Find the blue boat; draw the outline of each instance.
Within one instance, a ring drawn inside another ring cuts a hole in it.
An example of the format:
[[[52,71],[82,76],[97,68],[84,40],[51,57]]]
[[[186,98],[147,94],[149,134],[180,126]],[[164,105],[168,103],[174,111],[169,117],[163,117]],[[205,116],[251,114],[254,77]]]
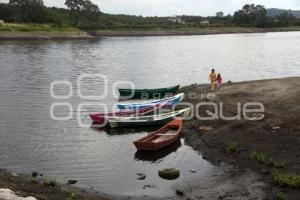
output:
[[[142,102],[124,103],[118,103],[117,106],[120,110],[132,110],[145,109],[151,107],[157,107],[170,106],[170,107],[176,104],[182,100],[184,96],[184,93],[180,93],[176,95],[168,98],[154,100]]]

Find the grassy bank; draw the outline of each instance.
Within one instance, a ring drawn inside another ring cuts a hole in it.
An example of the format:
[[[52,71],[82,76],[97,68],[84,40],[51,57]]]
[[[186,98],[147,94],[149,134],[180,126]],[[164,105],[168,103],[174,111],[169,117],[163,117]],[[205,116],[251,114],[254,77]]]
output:
[[[46,24],[17,24],[8,23],[0,25],[0,39],[82,39],[93,38],[93,37],[84,31],[78,29],[73,27],[59,27]]]
[[[289,31],[300,31],[300,26],[293,27],[273,28],[258,28],[236,27],[212,28],[169,28],[171,29],[163,28],[135,29],[111,29],[89,30],[87,31],[72,27],[66,26],[57,26],[45,24],[16,24],[9,23],[0,25],[0,39],[84,39],[98,37],[105,37],[124,36],[128,37],[135,36],[161,36],[184,35],[198,35],[221,34],[250,33],[280,32]]]
[[[198,94],[205,94],[210,91],[208,85],[189,86],[181,89],[186,95],[185,101],[189,102],[195,105],[200,102],[213,102],[219,105],[223,102],[223,116],[235,116],[238,112],[237,107],[240,102],[243,105],[248,102],[259,102],[263,104],[265,109],[264,113],[255,113],[250,116],[252,120],[247,120],[243,118],[240,120],[224,120],[220,118],[208,121],[195,119],[187,122],[183,130],[186,143],[202,153],[208,160],[218,165],[223,162],[235,166],[239,169],[234,173],[238,175],[243,171],[250,169],[260,174],[265,183],[267,183],[266,194],[268,194],[268,199],[276,199],[280,197],[285,197],[282,199],[296,200],[300,195],[300,133],[300,114],[299,110],[300,92],[300,78],[288,78],[272,80],[266,80],[237,83],[230,83],[226,84],[219,90],[215,91],[215,98],[211,99],[205,99],[189,98],[191,93]],[[215,112],[212,106],[202,107],[199,111],[201,116],[208,116],[206,111],[209,110]],[[264,114],[263,120],[255,121],[256,117]]]
[[[58,26],[46,24],[20,24],[10,23],[0,24],[0,32],[6,31],[7,32],[68,32],[81,31],[78,29],[73,27],[63,26],[60,27]]]

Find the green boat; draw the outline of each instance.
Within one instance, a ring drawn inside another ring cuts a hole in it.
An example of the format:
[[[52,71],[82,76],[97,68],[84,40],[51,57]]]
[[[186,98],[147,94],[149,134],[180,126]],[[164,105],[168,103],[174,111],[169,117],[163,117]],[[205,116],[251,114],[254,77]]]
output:
[[[165,88],[147,89],[118,89],[120,95],[120,99],[124,100],[124,99],[128,100],[129,99],[157,99],[163,98],[166,96],[176,94],[180,86],[181,85],[176,85],[176,86]]]

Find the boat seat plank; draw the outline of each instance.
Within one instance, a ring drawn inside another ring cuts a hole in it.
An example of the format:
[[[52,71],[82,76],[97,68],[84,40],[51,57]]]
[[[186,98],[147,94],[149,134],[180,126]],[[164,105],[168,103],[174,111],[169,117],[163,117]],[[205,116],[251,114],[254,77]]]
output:
[[[158,143],[162,142],[166,140],[169,140],[170,138],[170,136],[166,136],[168,137],[160,137],[152,141],[154,143]]]
[[[170,130],[166,131],[163,135],[163,133],[159,134],[156,134],[156,136],[160,136],[151,142],[155,143],[159,143],[162,142],[166,140],[170,140],[169,139],[173,137],[171,136],[176,136],[177,134],[176,135],[176,130]]]

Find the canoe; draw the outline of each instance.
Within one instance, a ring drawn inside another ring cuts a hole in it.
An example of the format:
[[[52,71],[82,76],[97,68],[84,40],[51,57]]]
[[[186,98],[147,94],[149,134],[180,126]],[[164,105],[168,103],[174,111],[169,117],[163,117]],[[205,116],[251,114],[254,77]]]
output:
[[[122,117],[108,117],[108,120],[110,127],[114,128],[119,127],[128,127],[147,126],[151,126],[165,124],[172,120],[176,117],[183,115],[186,113],[190,112],[190,108],[185,108],[187,109],[184,109],[167,113],[145,116],[126,117],[120,116]]]
[[[154,107],[158,105],[156,104],[160,104],[165,103],[167,107],[168,106],[171,107],[181,101],[184,97],[184,93],[181,93],[174,96],[162,99],[151,100],[149,101],[140,102],[124,103],[118,103],[117,106],[120,110],[129,109],[131,110],[142,109],[149,107]]]
[[[153,151],[157,151],[166,147],[177,141],[180,137],[180,135],[182,127],[182,119],[180,118],[176,118],[161,128],[145,137],[142,138],[133,142],[137,149],[140,150]]]
[[[120,97],[120,99],[150,99],[159,98],[163,98],[167,95],[174,94],[176,94],[180,86],[181,85],[176,85],[176,86],[165,88],[147,89],[126,89],[120,88],[118,89]]]
[[[154,107],[148,107],[143,109],[135,110],[126,110],[117,112],[113,112],[105,113],[106,112],[94,113],[89,115],[93,122],[100,124],[104,126],[107,125],[108,120],[107,122],[108,117],[118,117],[125,116],[129,117],[130,116],[134,116],[145,115],[145,114],[153,112],[165,104],[159,104],[158,106]]]

